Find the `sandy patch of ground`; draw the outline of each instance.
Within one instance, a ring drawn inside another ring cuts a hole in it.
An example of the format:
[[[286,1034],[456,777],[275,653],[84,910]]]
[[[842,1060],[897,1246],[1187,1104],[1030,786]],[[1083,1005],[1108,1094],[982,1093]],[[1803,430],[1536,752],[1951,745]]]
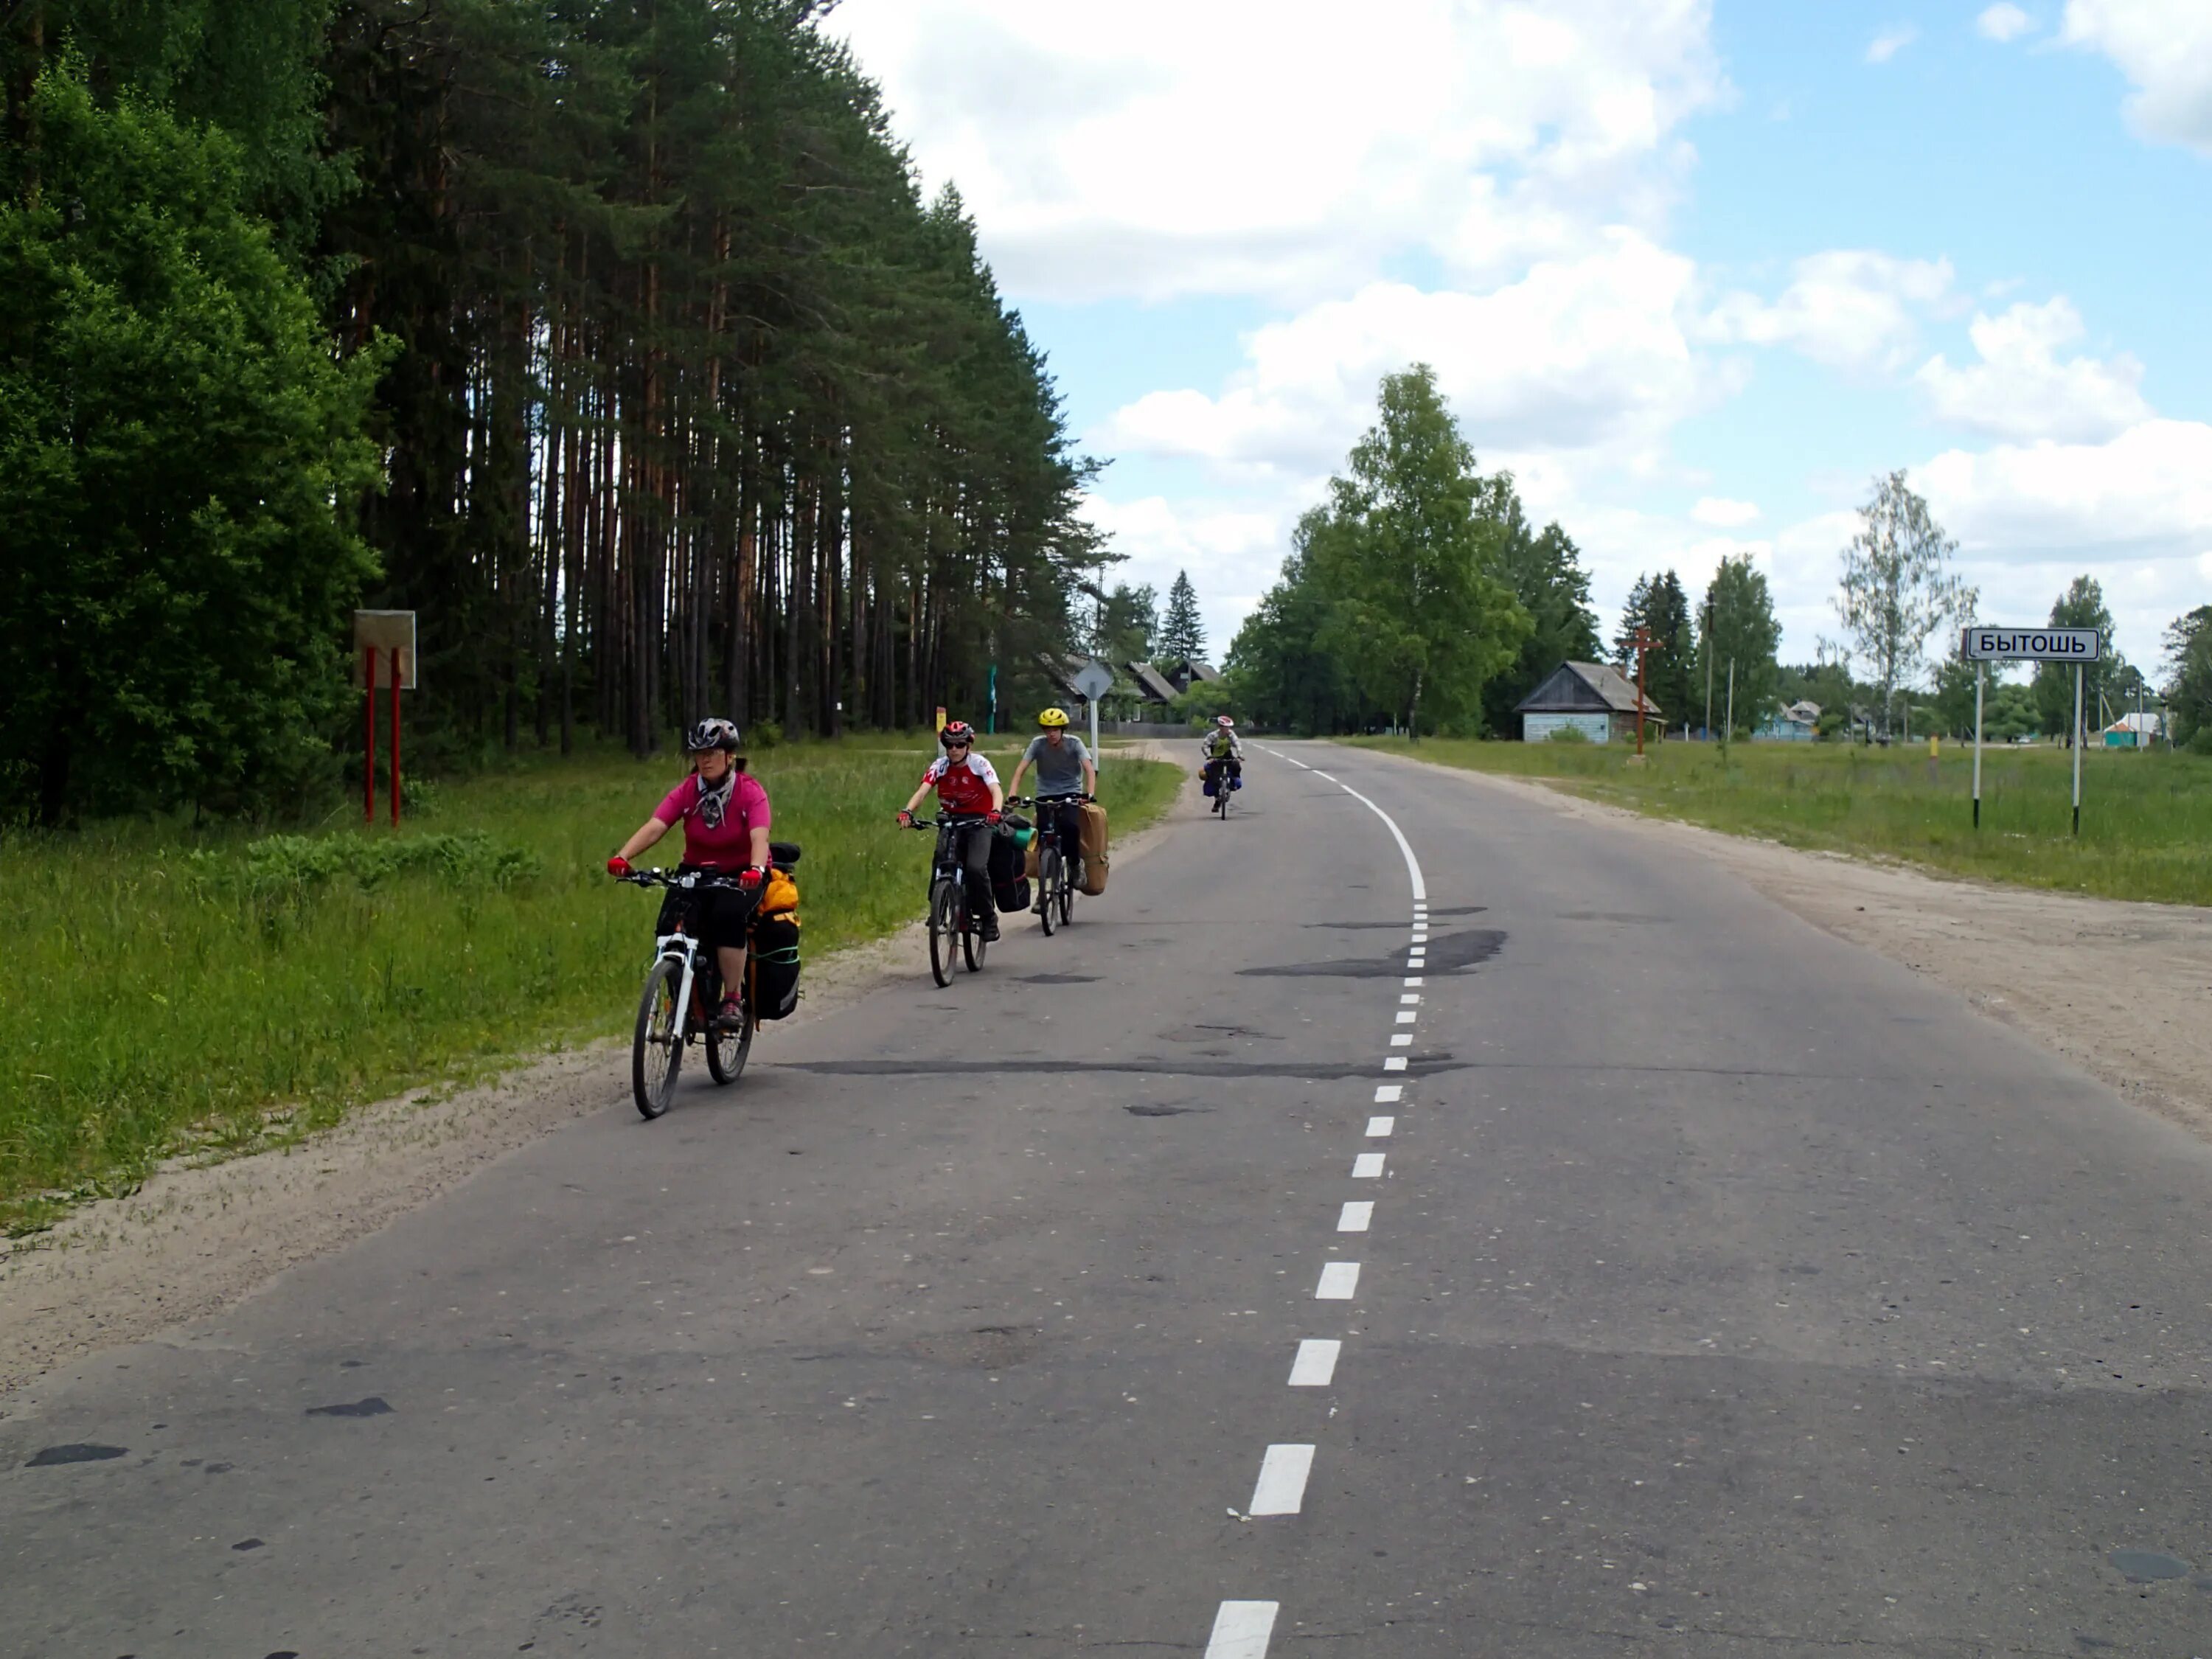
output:
[[[1887,956],[1965,997],[1975,1008],[2063,1056],[2124,1095],[2212,1140],[2212,1024],[2203,1012],[2212,988],[2212,909],[2130,902],[1986,884],[1833,854],[1809,852],[1643,815],[1527,781],[1467,771],[1460,774],[1540,802],[1565,816],[1620,823],[1717,860],[1765,895],[1826,932]]]
[[[240,1300],[286,1269],[341,1247],[443,1194],[507,1154],[579,1117],[629,1101],[629,1044],[623,1042],[552,1054],[489,1084],[445,1097],[424,1091],[367,1107],[300,1145],[206,1166],[173,1165],[158,1172],[131,1196],[86,1205],[47,1232],[0,1243],[0,1418],[9,1414],[5,1396],[82,1352],[147,1339],[173,1324],[212,1313]],[[927,973],[925,930],[917,923],[897,934],[810,963],[799,1011],[762,1038],[750,1063],[773,1066],[781,1033],[836,1013],[884,987]],[[1116,869],[1143,857],[1180,818],[1197,817],[1194,775],[1161,822],[1114,848]],[[1185,758],[1163,748],[1152,757],[1180,763]]]

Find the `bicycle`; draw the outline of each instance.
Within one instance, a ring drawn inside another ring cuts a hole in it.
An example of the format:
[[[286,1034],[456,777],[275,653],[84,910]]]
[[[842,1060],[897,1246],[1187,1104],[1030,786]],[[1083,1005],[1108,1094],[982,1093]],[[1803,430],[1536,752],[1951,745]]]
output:
[[[756,1026],[743,975],[738,987],[739,1023],[734,1030],[719,1028],[715,1018],[723,991],[716,955],[685,930],[684,918],[678,916],[674,932],[657,937],[654,957],[641,993],[634,1034],[632,1073],[634,1097],[641,1115],[649,1121],[665,1114],[672,1102],[685,1046],[703,1037],[709,1072],[718,1085],[735,1083],[744,1069]],[[709,872],[683,872],[658,869],[633,872],[617,878],[644,888],[657,887],[696,893],[716,888],[743,891],[737,883]]]
[[[981,969],[988,947],[980,920],[972,914],[964,867],[959,859],[960,831],[971,825],[988,826],[983,816],[941,813],[935,818],[915,817],[910,821],[915,830],[934,829],[939,832],[929,888],[928,935],[932,975],[939,988],[949,988],[956,968],[962,963],[971,975]]]
[[[1225,822],[1229,811],[1230,798],[1241,781],[1241,771],[1231,770],[1237,763],[1226,757],[1208,758],[1204,764],[1204,775],[1213,784],[1213,804],[1211,811]]]
[[[1091,797],[1073,794],[1008,799],[1008,805],[1029,806],[1036,811],[1039,853],[1038,872],[1039,896],[1036,908],[1045,935],[1051,936],[1057,927],[1071,924],[1075,901],[1082,879],[1082,861],[1079,855],[1071,862],[1061,852],[1060,813],[1076,811]]]

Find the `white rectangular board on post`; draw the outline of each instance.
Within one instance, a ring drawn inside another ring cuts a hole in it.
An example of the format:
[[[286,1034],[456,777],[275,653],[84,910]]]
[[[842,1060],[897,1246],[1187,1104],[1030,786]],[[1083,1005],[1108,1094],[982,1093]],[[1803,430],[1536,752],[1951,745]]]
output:
[[[2102,637],[2100,629],[2045,626],[2018,628],[1973,625],[1962,630],[1962,656],[1968,661],[2021,660],[2081,664],[2099,661],[2102,656]]]
[[[1990,661],[2028,660],[2041,663],[2072,664],[2075,669],[2073,725],[2070,740],[2072,753],[2072,817],[2074,836],[2080,836],[2084,676],[2086,665],[2102,660],[2103,635],[2098,629],[2051,626],[2008,627],[1973,624],[1961,629],[1961,657],[1977,665],[1976,725],[1972,786],[1972,821],[1975,830],[1980,828],[1984,665]]]

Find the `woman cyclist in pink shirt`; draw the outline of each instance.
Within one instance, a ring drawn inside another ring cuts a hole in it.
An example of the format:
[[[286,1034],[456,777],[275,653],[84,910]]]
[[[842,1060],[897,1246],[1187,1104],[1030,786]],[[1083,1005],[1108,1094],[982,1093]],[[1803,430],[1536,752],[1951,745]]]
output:
[[[738,1022],[747,923],[770,864],[769,836],[771,816],[769,797],[761,784],[746,772],[738,728],[727,720],[707,719],[690,730],[685,746],[695,760],[695,770],[675,787],[606,865],[611,875],[628,875],[631,860],[655,844],[680,820],[684,828],[684,850],[679,869],[733,875],[740,891],[719,887],[704,889],[689,926],[696,926],[702,940],[715,950],[725,994],[716,1024],[734,1026]]]

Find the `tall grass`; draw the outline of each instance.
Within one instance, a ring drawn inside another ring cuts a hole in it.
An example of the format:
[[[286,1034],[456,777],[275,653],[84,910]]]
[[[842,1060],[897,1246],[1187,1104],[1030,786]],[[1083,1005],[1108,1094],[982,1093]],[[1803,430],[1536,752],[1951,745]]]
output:
[[[682,775],[682,761],[605,753],[528,764],[432,791],[428,815],[398,833],[349,823],[309,836],[258,837],[145,823],[106,824],[70,836],[0,836],[0,905],[11,939],[0,969],[0,1226],[18,1230],[50,1218],[70,1194],[107,1189],[181,1147],[224,1150],[330,1123],[351,1104],[478,1071],[530,1051],[625,1029],[649,947],[658,896],[609,881],[603,863]],[[891,823],[931,750],[927,739],[790,746],[755,758],[775,807],[776,836],[804,846],[799,872],[807,956],[892,931],[921,914],[931,841]],[[1102,769],[1102,796],[1123,834],[1159,813],[1181,784],[1177,768],[1115,757]],[[674,862],[681,836],[672,832],[650,858]]]
[[[2084,750],[2081,836],[2071,834],[2071,754],[2058,749],[1996,749],[1985,752],[1981,830],[1972,826],[1972,747],[1945,744],[1940,759],[1930,759],[1924,746],[1874,749],[1846,744],[1736,744],[1725,757],[1714,746],[1678,743],[1650,747],[1644,767],[1631,767],[1619,745],[1358,738],[1362,744],[1474,769],[1556,780],[1580,793],[1644,811],[1802,847],[1887,856],[1972,878],[2124,898],[2199,905],[2212,903],[2212,760],[2186,753]]]

